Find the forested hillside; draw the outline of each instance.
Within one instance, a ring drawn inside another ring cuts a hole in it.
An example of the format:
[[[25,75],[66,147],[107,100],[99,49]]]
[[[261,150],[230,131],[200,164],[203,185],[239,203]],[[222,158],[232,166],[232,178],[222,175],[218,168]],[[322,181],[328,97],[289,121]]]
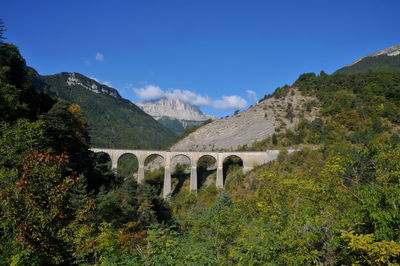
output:
[[[398,265],[400,261],[400,141],[399,133],[400,111],[400,72],[370,72],[357,74],[317,75],[310,73],[301,75],[293,85],[283,87],[267,97],[285,97],[294,86],[301,93],[318,98],[319,114],[313,121],[301,120],[293,130],[280,132],[245,149],[277,147],[282,149],[276,161],[263,165],[244,175],[239,162],[234,160],[225,164],[225,190],[220,190],[213,184],[206,185],[204,178],[212,181],[215,176],[209,168],[209,162],[201,163],[201,185],[197,193],[188,191],[188,179],[181,164],[174,170],[173,183],[181,184],[167,202],[161,199],[163,168],[146,173],[144,184],[138,184],[131,175],[118,175],[110,170],[106,158],[89,152],[90,142],[85,114],[79,105],[53,99],[36,90],[25,63],[16,46],[2,42],[2,28],[0,24],[0,265],[283,265]],[[286,146],[306,144],[313,147],[287,155]]]
[[[91,138],[92,145],[96,147],[136,149],[161,149],[166,147],[174,141],[177,137],[173,132],[169,130],[128,100],[121,98],[116,90],[97,82],[78,73],[63,73],[47,76],[41,76],[31,71],[33,77],[38,88],[48,94],[60,99],[79,105],[82,109],[87,120],[89,134]]]

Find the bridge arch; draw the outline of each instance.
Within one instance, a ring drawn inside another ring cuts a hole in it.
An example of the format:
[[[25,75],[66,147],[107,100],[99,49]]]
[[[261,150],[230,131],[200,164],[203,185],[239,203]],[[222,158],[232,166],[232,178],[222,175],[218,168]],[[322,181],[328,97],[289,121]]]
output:
[[[107,171],[110,171],[113,169],[114,161],[113,163],[113,158],[111,154],[105,151],[98,151],[100,152],[95,152],[96,156],[96,160],[98,163],[98,165],[102,171],[106,171],[105,169],[107,169]]]
[[[171,194],[172,196],[178,193],[191,177],[191,167],[193,163],[193,157],[192,157],[186,153],[175,153],[171,154],[171,162],[170,166],[171,170]]]
[[[241,156],[240,156],[236,154],[229,154],[223,158],[223,182],[224,186],[226,185],[227,181],[227,177],[229,173],[237,170],[240,176],[243,172],[244,166],[244,161]],[[241,168],[241,171],[238,171],[239,168]]]
[[[197,168],[198,184],[198,188],[201,188],[204,184],[209,185],[213,182],[216,186],[216,176],[213,181],[209,179],[211,175],[215,173],[217,169],[217,165],[218,157],[216,157],[211,154],[204,154],[199,157],[197,161]]]
[[[163,153],[155,152],[146,152],[146,154],[144,156],[144,160],[146,163],[146,160],[151,159],[153,157],[158,156],[164,159],[165,155]]]
[[[171,157],[171,162],[178,157],[184,157],[188,159],[189,161],[189,163],[190,165],[193,160],[193,158],[189,155],[186,153],[174,153]]]
[[[163,189],[164,177],[166,165],[165,157],[162,155],[158,153],[150,153],[146,155],[144,162],[144,182],[145,182],[156,188],[157,194],[159,195]]]
[[[119,156],[117,160],[117,171],[118,175],[123,177],[126,178],[130,177],[137,176],[138,172],[139,163],[139,159],[137,155],[135,153],[131,152],[126,152],[119,155]]]

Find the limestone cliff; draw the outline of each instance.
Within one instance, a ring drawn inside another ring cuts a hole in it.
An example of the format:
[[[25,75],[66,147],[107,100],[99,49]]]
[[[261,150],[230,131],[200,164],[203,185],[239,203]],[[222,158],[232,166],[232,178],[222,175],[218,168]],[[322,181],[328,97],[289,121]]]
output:
[[[139,103],[136,103],[137,106],[157,120],[162,124],[171,130],[179,134],[183,133],[185,129],[194,127],[198,127],[204,124],[208,120],[214,120],[217,118],[215,116],[207,115],[203,114],[199,108],[193,105],[187,103],[178,99],[167,98],[163,98],[158,100]]]
[[[135,104],[141,108],[141,109],[152,116],[157,120],[164,117],[174,118],[180,120],[203,121],[210,119],[215,119],[215,117],[213,116],[203,114],[197,107],[182,101],[178,99],[166,98],[162,98],[155,101],[151,101],[139,103]]]

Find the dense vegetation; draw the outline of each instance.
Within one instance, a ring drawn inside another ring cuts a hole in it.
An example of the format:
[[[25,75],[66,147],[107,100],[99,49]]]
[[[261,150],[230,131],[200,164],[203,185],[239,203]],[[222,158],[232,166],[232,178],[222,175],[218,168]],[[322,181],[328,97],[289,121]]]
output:
[[[346,66],[336,71],[335,73],[343,73],[341,74],[360,72],[366,72],[369,70],[384,70],[389,71],[400,70],[400,55],[394,56],[381,55],[377,56],[373,56],[364,58],[360,61],[352,65]]]
[[[138,184],[131,176],[123,178],[110,171],[109,164],[104,156],[92,154],[88,149],[90,142],[85,115],[79,105],[57,101],[35,90],[24,61],[15,46],[1,42],[0,48],[0,265],[43,265],[66,264],[95,265],[350,265],[398,265],[400,260],[400,139],[398,135],[400,84],[400,72],[374,72],[352,75],[327,75],[303,74],[294,85],[304,93],[316,95],[319,100],[320,114],[318,120],[301,122],[295,131],[277,133],[266,145],[310,144],[321,147],[317,150],[307,149],[288,155],[283,148],[277,160],[257,168],[245,175],[234,159],[227,168],[224,192],[212,185],[203,186],[197,194],[188,192],[183,166],[178,166],[174,175],[183,188],[166,202],[158,196],[162,189],[162,168],[148,174],[145,184]],[[275,97],[283,97],[289,90],[289,86],[277,91]],[[204,172],[212,162],[207,160],[200,167]]]
[[[34,82],[29,74],[28,69],[16,46],[1,41],[0,46],[0,217],[0,265],[41,265],[94,263],[100,261],[104,254],[99,254],[109,249],[105,234],[109,233],[110,228],[119,228],[124,231],[127,246],[135,247],[136,243],[143,243],[146,229],[155,222],[167,222],[171,219],[169,209],[148,184],[138,185],[132,178],[124,181],[108,169],[105,159],[89,151],[90,143],[86,119],[79,105],[54,100],[45,94],[36,91]]]
[[[115,90],[94,81],[78,73],[74,73],[74,76],[82,82],[90,84],[96,84],[98,90],[105,93],[95,93],[79,85],[69,85],[67,82],[70,73],[62,73],[54,75],[46,76],[33,75],[39,84],[38,88],[47,93],[56,97],[79,105],[83,111],[88,123],[88,130],[94,147],[116,148],[135,149],[158,149],[165,148],[175,140],[177,136],[129,101],[119,97],[110,96],[109,93],[118,94]]]

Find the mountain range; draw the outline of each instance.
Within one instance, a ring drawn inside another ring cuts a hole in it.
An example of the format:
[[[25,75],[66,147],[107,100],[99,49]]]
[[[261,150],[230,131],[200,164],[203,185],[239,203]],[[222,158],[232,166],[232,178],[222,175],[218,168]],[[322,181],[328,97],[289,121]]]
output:
[[[196,107],[177,99],[165,98],[135,104],[121,97],[117,90],[78,73],[61,73],[53,75],[43,76],[31,69],[31,75],[37,88],[57,98],[80,105],[87,118],[93,146],[101,147],[154,149],[165,148],[171,145],[171,150],[230,150],[240,148],[265,139],[276,133],[287,130],[293,130],[302,119],[312,120],[317,118],[320,105],[315,96],[310,95],[306,96],[302,95],[294,85],[280,88],[278,92],[264,98],[257,104],[242,112],[235,115],[221,119],[204,114]],[[334,74],[341,74],[363,72],[370,70],[400,70],[400,45],[390,47],[361,58],[338,70]],[[183,133],[187,129],[191,129],[192,133],[186,135],[176,143],[177,136]],[[284,91],[284,97],[279,93]]]

